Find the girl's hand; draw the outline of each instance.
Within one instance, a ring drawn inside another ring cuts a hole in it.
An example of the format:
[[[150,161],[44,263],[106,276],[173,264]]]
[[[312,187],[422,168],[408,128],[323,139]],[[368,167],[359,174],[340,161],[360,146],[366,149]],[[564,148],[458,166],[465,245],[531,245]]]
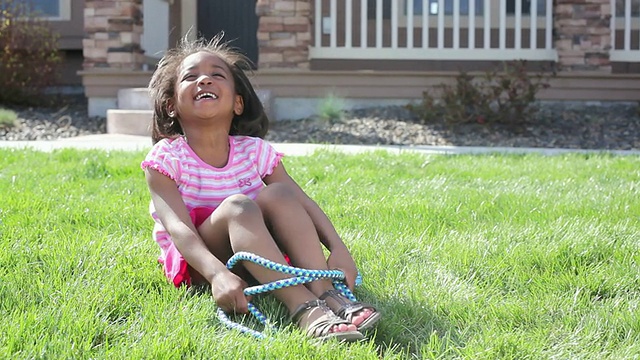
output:
[[[248,300],[242,291],[247,287],[247,283],[238,276],[230,271],[226,271],[217,274],[211,283],[211,289],[213,297],[218,307],[220,307],[225,313],[248,313]]]
[[[346,248],[346,247],[337,249],[331,252],[327,260],[327,264],[329,269],[337,269],[341,271],[345,274],[345,280],[346,284],[351,291],[354,291],[355,283],[358,272],[357,268],[354,261],[352,257]]]

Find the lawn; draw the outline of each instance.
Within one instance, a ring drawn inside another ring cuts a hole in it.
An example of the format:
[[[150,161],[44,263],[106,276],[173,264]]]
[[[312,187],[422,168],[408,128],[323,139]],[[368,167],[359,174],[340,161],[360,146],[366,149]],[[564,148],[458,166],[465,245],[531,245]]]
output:
[[[601,155],[434,155],[371,153],[356,155],[322,152],[310,156],[285,158],[285,166],[302,187],[323,207],[352,251],[364,279],[355,296],[378,305],[385,317],[367,341],[351,344],[314,344],[288,325],[282,309],[270,298],[257,299],[256,304],[279,323],[280,330],[263,342],[223,327],[215,316],[215,308],[207,289],[175,289],[165,281],[156,260],[159,248],[151,239],[151,222],[147,212],[149,196],[139,164],[144,153],[63,150],[50,153],[19,150],[0,150],[0,317],[0,358],[149,359],[408,359],[412,358],[515,359],[613,359],[640,358],[640,157]]]

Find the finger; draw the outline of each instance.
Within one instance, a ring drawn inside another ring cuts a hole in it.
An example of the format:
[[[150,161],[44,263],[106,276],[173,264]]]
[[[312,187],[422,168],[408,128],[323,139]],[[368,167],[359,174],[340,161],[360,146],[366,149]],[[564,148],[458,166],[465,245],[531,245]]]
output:
[[[352,291],[354,290],[355,278],[350,272],[344,270],[339,268],[338,270],[340,270],[344,275],[345,276],[344,281],[348,288]]]
[[[353,291],[355,287],[355,276],[348,274],[346,277],[347,286],[349,289],[349,290]]]
[[[243,314],[248,312],[248,302],[244,294],[238,298],[237,299],[235,303],[235,312],[237,313],[241,313]]]

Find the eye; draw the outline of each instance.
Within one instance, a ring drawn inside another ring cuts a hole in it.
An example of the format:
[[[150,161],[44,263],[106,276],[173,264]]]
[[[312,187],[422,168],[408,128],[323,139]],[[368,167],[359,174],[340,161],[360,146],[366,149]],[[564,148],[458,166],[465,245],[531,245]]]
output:
[[[196,78],[197,76],[194,74],[188,74],[183,77],[183,81],[186,80],[192,80]]]
[[[225,78],[224,74],[220,73],[214,73],[210,76],[214,77]]]

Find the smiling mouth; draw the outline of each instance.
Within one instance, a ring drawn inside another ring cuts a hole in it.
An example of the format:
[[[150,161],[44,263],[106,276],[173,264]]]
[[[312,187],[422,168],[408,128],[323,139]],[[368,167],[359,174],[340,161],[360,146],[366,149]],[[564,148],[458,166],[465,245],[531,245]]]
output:
[[[195,98],[195,100],[208,99],[218,99],[218,96],[213,93],[209,92],[205,92],[198,94]]]

